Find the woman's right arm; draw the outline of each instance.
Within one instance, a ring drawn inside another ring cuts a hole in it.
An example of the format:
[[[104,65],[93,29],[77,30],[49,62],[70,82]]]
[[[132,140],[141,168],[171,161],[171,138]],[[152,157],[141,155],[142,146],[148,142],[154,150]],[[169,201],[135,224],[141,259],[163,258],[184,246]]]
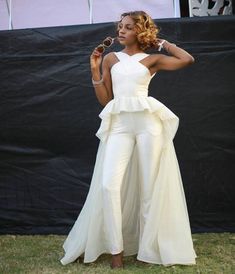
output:
[[[109,54],[105,55],[102,62],[102,54],[100,53],[96,50],[94,50],[90,57],[91,74],[94,81],[99,81],[102,77],[104,81],[99,84],[94,84],[95,93],[98,100],[101,105],[104,106],[113,98],[112,85],[110,73],[109,58]],[[100,69],[101,61],[102,63],[102,76],[100,70]]]

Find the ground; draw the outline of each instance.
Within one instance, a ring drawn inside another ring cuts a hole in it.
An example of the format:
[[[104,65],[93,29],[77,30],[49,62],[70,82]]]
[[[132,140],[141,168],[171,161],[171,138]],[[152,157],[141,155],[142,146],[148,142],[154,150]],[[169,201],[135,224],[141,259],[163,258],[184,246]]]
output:
[[[137,273],[142,274],[161,273],[168,273],[205,274],[209,273],[214,274],[231,274],[235,273],[235,233],[204,233],[192,234],[195,251],[198,256],[196,265],[190,266],[177,265],[166,267],[160,265],[144,263],[136,260],[136,256],[124,257],[124,269],[110,269],[110,263],[111,259],[110,254],[102,254],[95,262],[87,264],[79,263],[79,261],[63,266],[59,260],[63,257],[63,253],[62,245],[67,235],[0,235],[0,273],[3,274],[21,273],[25,274],[27,273],[31,274],[35,273],[39,274],[57,274],[74,273],[78,274],[119,273],[127,273],[132,274]]]

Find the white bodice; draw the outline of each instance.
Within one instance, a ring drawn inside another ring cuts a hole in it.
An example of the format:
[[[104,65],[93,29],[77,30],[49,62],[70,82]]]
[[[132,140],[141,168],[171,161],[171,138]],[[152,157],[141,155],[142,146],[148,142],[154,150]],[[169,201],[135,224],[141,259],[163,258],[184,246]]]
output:
[[[165,138],[165,145],[171,140],[173,139],[178,127],[179,122],[179,118],[169,109],[165,105],[155,98],[151,96],[148,96],[148,89],[150,81],[156,73],[152,75],[147,67],[139,62],[149,55],[145,53],[137,53],[131,56],[123,52],[120,51],[115,53],[119,61],[112,66],[110,71],[112,80],[113,99],[108,102],[98,116],[102,119],[101,124],[96,134],[99,139],[104,142],[108,137],[112,121],[112,115],[120,113],[122,111],[131,112],[147,110],[157,116],[162,120],[164,130],[163,131]],[[156,134],[156,132],[151,132],[149,133]]]
[[[137,53],[131,56],[125,53],[120,51],[121,52],[115,52],[115,54],[119,60],[119,61],[112,66],[111,70],[111,74],[113,87],[113,91],[114,97],[127,96],[148,96],[148,87],[150,82],[152,78],[156,73],[151,76],[149,69],[144,65],[140,61],[150,55],[149,54],[143,53]]]

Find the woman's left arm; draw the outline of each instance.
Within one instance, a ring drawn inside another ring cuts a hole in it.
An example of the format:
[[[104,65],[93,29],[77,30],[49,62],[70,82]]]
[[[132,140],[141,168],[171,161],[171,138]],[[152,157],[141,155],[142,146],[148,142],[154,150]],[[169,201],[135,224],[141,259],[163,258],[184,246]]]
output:
[[[194,63],[195,61],[194,57],[188,53],[188,52],[172,43],[171,43],[166,40],[163,44],[164,49],[172,56],[168,56],[163,54],[154,54],[155,61],[154,64],[155,71],[164,70],[176,70],[187,66]]]

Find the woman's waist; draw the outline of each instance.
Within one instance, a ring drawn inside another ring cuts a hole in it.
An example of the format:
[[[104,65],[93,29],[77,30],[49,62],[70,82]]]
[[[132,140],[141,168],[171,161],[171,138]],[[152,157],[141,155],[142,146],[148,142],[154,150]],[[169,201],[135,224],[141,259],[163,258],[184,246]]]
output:
[[[114,95],[113,99],[121,99],[126,100],[124,99],[129,100],[131,100],[133,97],[133,100],[136,99],[146,98],[149,97],[148,94],[144,94],[140,95],[141,94],[137,95]]]
[[[147,97],[148,95],[148,89],[139,89],[135,90],[113,90],[113,92],[114,98],[125,97]]]

